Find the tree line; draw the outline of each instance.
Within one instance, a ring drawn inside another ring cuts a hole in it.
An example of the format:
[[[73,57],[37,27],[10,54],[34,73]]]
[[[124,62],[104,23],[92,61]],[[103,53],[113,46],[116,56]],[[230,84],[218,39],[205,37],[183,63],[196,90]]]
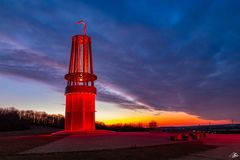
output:
[[[102,122],[96,122],[96,129],[109,130],[121,132],[128,132],[143,131],[147,131],[150,129],[145,127],[144,127],[142,123],[134,124],[136,123],[127,123],[129,124],[123,123],[119,123],[115,124],[107,125]]]
[[[63,128],[64,126],[64,116],[60,114],[47,114],[46,112],[29,110],[19,110],[13,107],[9,108],[0,108],[0,131],[5,131],[18,130],[29,129],[31,125],[45,126],[48,127]]]
[[[65,119],[63,115],[59,114],[49,114],[45,112],[41,111],[25,110],[19,110],[13,107],[9,107],[11,108],[0,108],[0,131],[6,131],[21,130],[28,129],[33,125],[58,128],[64,129],[64,123]],[[149,123],[149,128],[144,127],[141,123],[135,124],[127,123],[129,124],[123,123],[114,124],[110,125],[107,125],[102,122],[96,122],[95,124],[97,129],[107,130],[128,132],[133,131],[144,131],[151,130],[155,128],[156,128],[156,122],[153,121]]]

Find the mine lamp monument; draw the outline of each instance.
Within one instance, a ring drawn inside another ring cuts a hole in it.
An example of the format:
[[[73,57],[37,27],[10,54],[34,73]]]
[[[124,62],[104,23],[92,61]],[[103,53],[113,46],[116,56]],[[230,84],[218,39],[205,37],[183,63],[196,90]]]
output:
[[[95,130],[95,103],[96,89],[94,85],[94,81],[98,78],[93,72],[92,52],[91,39],[90,37],[86,35],[86,23],[82,20],[76,23],[84,25],[83,30],[83,35],[74,35],[72,38],[72,43],[68,74],[65,75],[65,79],[67,80],[67,85],[65,91],[66,100],[65,121],[65,131],[91,131]]]

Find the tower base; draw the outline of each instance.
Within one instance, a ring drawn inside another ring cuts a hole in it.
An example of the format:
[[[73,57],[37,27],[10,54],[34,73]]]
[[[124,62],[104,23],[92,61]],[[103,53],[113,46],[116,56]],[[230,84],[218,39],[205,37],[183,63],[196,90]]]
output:
[[[94,131],[95,129],[95,95],[94,93],[86,92],[76,92],[72,93],[67,93],[65,94],[66,98],[66,103],[65,122],[65,131],[69,132],[74,131],[72,132],[81,131]]]

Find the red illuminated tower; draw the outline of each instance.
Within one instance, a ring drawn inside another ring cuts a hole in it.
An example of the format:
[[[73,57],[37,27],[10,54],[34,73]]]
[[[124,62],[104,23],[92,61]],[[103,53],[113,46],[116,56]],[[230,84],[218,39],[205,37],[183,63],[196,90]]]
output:
[[[91,39],[90,37],[86,35],[86,23],[82,20],[76,23],[82,23],[84,26],[83,31],[83,35],[74,35],[72,38],[72,44],[68,75],[67,73],[64,78],[68,81],[65,92],[66,100],[65,123],[65,131],[91,131],[95,130],[95,103],[96,89],[94,86],[94,81],[98,78],[93,72],[92,54]]]

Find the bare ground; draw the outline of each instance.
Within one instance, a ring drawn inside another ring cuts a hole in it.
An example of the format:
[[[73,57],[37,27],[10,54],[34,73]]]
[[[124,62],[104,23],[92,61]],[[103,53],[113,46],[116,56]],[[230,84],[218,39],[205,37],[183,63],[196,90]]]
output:
[[[8,137],[1,137],[0,140],[0,156],[5,155],[18,154],[16,153],[22,152],[29,149],[39,146],[47,144],[60,139],[64,137],[62,136],[55,136],[41,135],[35,135],[37,136],[32,136]]]
[[[35,126],[31,126],[31,128],[30,129],[15,131],[0,132],[0,138],[2,137],[17,136],[21,136],[34,135],[47,134],[55,132],[62,130],[60,129],[47,127]]]
[[[45,153],[35,153],[21,154],[26,151],[56,142],[66,137],[66,135],[58,135],[53,136],[49,133],[55,132],[58,130],[49,128],[34,127],[30,130],[22,131],[0,133],[0,160],[43,160],[41,159],[50,160],[67,160],[65,159],[74,160],[132,160],[166,160],[170,159],[191,157],[191,155],[213,151],[218,149],[218,144],[214,145],[211,143],[207,144],[200,141],[194,141],[181,143],[165,144],[143,147],[133,147],[121,149],[107,149],[92,151],[79,151],[67,152]],[[124,134],[129,134],[127,133],[121,133]]]
[[[211,145],[206,145],[204,144],[200,141],[192,141],[192,142],[172,144],[168,144],[148,147],[127,148],[125,149],[104,150],[92,151],[70,152],[61,153],[29,154],[22,154],[20,155],[15,153],[3,154],[2,154],[0,159],[15,160],[22,160],[20,159],[29,160],[33,160],[31,159],[38,160],[44,159],[47,160],[67,160],[65,159],[74,160],[129,160],[166,160],[184,156],[194,153],[206,151],[208,150],[217,148],[217,146]]]

